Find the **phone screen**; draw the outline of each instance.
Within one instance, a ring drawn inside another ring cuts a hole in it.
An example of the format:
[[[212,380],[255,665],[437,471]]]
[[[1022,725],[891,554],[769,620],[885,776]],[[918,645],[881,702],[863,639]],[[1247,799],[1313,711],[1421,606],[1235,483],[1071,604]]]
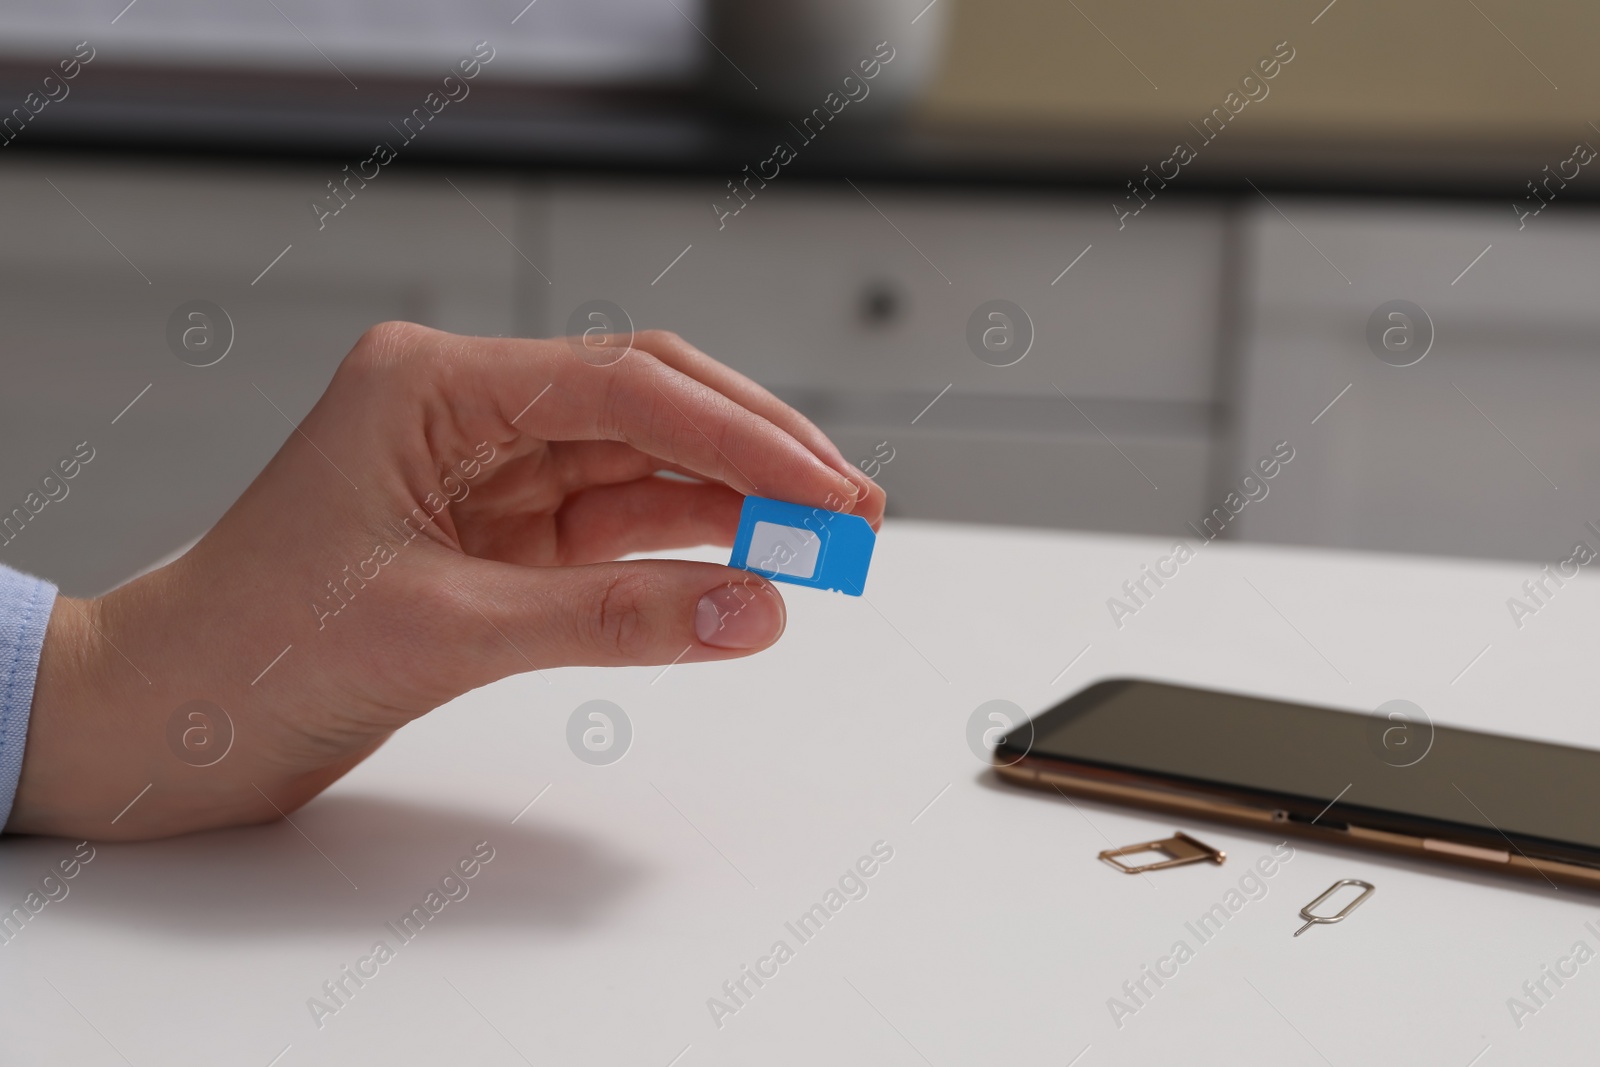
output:
[[[1422,717],[1398,712],[1363,714],[1141,681],[1113,681],[1095,685],[1011,732],[1001,741],[1001,751],[1092,764],[1273,802],[1298,797],[1294,810],[1315,814],[1337,796],[1340,801],[1319,824],[1356,821],[1373,829],[1396,825],[1396,818],[1363,817],[1363,813],[1396,816],[1411,829],[1427,833],[1426,820],[1484,831],[1506,848],[1504,834],[1524,848],[1539,841],[1600,853],[1600,752],[1428,724]]]

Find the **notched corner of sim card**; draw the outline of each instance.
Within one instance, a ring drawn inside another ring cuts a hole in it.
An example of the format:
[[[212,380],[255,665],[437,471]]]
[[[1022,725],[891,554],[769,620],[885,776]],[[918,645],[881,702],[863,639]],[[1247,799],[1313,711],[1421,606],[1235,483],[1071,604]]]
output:
[[[772,580],[860,596],[864,590],[876,537],[869,523],[861,516],[748,495],[741,509],[740,522],[729,564]]]

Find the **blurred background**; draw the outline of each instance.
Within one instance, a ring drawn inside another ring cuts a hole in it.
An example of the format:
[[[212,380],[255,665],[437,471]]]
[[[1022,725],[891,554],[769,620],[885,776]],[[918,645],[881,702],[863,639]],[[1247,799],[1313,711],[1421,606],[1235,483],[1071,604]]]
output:
[[[183,548],[214,522],[288,436],[365,326],[399,317],[462,333],[549,336],[600,326],[668,327],[768,385],[813,417],[888,488],[894,516],[1181,536],[1211,520],[1227,539],[1555,562],[1600,519],[1600,365],[1600,217],[1595,212],[1599,9],[1539,0],[1419,0],[1398,4],[1051,0],[725,0],[231,0],[60,0],[0,5],[0,519],[0,562],[52,578],[71,594],[96,594]],[[1295,456],[1247,505],[1239,482],[1284,441]],[[85,444],[93,456],[68,483],[42,481]]]

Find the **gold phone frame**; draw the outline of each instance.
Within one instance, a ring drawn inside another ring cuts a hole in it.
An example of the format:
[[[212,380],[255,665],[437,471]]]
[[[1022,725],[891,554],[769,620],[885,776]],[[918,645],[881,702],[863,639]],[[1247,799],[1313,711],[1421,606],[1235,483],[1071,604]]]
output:
[[[1003,779],[1027,787],[1279,833],[1287,833],[1328,843],[1410,856],[1496,874],[1507,874],[1600,890],[1600,869],[1545,858],[1531,859],[1508,840],[1509,849],[1503,851],[1443,838],[1414,836],[1349,824],[1339,829],[1296,820],[1286,810],[1266,808],[1180,788],[1153,775],[1082,765],[1035,755],[1015,756],[996,750],[993,768]]]

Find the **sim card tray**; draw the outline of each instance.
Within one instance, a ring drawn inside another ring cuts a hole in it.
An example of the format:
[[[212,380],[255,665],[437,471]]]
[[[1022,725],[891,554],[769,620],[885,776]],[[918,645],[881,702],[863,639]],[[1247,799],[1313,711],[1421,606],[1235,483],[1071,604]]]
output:
[[[1209,860],[1219,865],[1225,862],[1225,852],[1207,845],[1195,838],[1180,831],[1175,831],[1174,836],[1168,839],[1146,842],[1100,852],[1098,858],[1125,873],[1136,874]],[[1121,862],[1118,857],[1152,850],[1166,854],[1168,859],[1133,867]]]

